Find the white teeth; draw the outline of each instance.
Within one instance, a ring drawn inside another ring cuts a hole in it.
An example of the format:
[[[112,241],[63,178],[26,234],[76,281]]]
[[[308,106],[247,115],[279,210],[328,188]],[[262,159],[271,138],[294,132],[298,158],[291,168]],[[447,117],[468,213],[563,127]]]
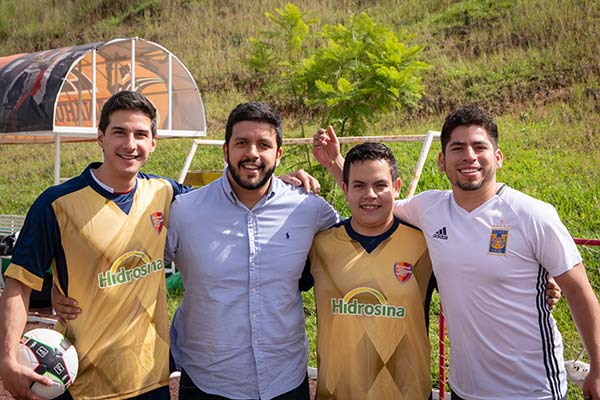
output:
[[[461,172],[466,173],[471,173],[476,172],[479,170],[477,169],[462,169]]]
[[[379,206],[377,205],[361,205],[362,208],[375,209],[379,208]]]

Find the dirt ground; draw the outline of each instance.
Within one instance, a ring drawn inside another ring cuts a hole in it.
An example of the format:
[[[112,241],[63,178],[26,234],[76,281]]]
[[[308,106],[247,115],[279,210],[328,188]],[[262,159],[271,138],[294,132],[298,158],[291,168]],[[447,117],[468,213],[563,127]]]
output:
[[[179,377],[171,378],[170,384],[171,400],[178,400],[178,393]],[[48,318],[52,319],[53,317],[50,310],[44,309],[36,310],[30,314],[43,318]],[[26,325],[25,332],[35,328],[46,328],[51,327],[51,325],[44,323],[35,322],[31,322]],[[4,388],[0,378],[0,400],[15,400]],[[314,399],[316,388],[316,381],[310,379],[310,398]]]

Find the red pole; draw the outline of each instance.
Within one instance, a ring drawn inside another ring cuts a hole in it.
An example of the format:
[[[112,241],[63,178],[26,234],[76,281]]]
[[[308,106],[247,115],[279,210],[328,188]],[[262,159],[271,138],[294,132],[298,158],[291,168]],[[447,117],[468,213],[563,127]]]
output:
[[[577,238],[573,238],[574,242],[578,245],[583,245],[600,246],[600,239],[591,239]]]
[[[445,337],[446,325],[442,307],[440,302],[439,332],[439,400],[445,400],[446,371],[446,360]]]

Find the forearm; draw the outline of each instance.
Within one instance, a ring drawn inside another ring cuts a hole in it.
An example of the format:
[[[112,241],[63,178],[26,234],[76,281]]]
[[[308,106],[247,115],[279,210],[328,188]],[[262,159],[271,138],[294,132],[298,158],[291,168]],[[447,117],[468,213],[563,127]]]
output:
[[[9,278],[6,282],[4,290],[0,299],[0,359],[4,363],[7,357],[15,360],[19,342],[26,324],[29,300],[31,289],[20,282],[16,280]]]
[[[338,186],[342,188],[343,176],[343,171],[344,159],[340,154],[336,159],[331,161],[329,165],[323,165],[334,178]]]
[[[572,316],[585,347],[590,361],[591,368],[600,371],[600,308],[595,294],[590,286],[589,290],[584,290],[576,295],[572,300],[572,294],[566,294]]]
[[[562,290],[569,305],[573,319],[576,325],[589,357],[591,368],[600,372],[600,307],[596,296],[587,278],[584,266],[581,263],[570,271],[562,275],[555,278]]]

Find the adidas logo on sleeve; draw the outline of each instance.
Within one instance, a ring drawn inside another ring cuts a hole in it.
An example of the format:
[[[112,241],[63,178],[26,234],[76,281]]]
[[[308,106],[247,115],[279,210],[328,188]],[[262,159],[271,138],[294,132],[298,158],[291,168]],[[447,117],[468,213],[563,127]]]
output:
[[[447,231],[445,225],[444,227],[435,232],[432,236],[437,239],[448,240]]]

